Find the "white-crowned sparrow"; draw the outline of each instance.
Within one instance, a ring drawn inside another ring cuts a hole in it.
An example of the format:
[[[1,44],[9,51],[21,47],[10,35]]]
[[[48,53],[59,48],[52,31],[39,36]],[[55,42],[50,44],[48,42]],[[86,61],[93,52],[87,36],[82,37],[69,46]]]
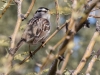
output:
[[[44,7],[40,7],[35,13],[33,18],[29,21],[27,26],[22,36],[22,39],[25,39],[25,43],[26,42],[30,44],[37,44],[41,42],[45,42],[44,41],[49,34],[50,32],[50,16],[49,9],[48,9]]]
[[[38,9],[35,13],[32,19],[30,19],[24,32],[22,35],[21,39],[16,46],[14,50],[13,48],[10,52],[11,54],[15,54],[15,53],[21,45],[23,41],[24,42],[25,42],[29,44],[33,44],[32,45],[44,42],[48,35],[49,35],[50,31],[50,14],[49,9],[44,7],[42,7],[38,8]]]

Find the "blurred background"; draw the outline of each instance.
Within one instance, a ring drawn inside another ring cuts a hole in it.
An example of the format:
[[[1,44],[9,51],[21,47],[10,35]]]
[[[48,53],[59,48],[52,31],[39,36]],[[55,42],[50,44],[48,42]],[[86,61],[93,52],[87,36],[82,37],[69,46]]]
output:
[[[6,57],[8,52],[6,51],[8,50],[10,45],[10,41],[8,37],[11,36],[14,30],[16,24],[17,18],[17,7],[15,3],[13,2],[10,7],[3,16],[0,20],[0,68],[4,68],[3,67],[5,61],[4,58]],[[82,28],[75,36],[73,42],[74,43],[73,52],[71,56],[67,66],[66,68],[70,70],[75,70],[78,65],[89,43],[95,31],[95,25],[90,25],[90,28]],[[49,47],[53,46],[62,38],[65,33],[65,28],[63,28],[60,32],[55,35],[57,36],[55,36],[47,43],[45,48],[43,48],[36,53],[31,59],[23,64],[20,69],[14,71],[9,75],[28,75],[30,73],[37,72],[35,73],[39,72],[39,67],[35,64],[42,64],[45,59],[47,55],[46,51],[47,52],[50,52]],[[27,24],[27,23],[33,16],[35,11],[40,7],[45,7],[49,8],[52,12],[55,12],[55,4],[54,0],[36,0],[35,4],[32,11],[28,17],[28,18],[23,21],[22,20],[21,26],[16,38],[16,44],[20,39],[24,29]],[[70,6],[70,4],[72,4],[70,0],[67,3],[67,0],[57,0],[59,1],[59,5],[61,9],[60,14],[59,25],[62,25],[70,16],[71,11]],[[24,45],[20,47],[20,48],[17,52],[14,59],[13,63],[18,63],[28,55],[27,53],[29,49],[29,48],[28,44],[25,43]],[[91,75],[100,75],[100,65],[100,61],[96,61],[95,65],[93,67]],[[55,31],[57,26],[56,20],[56,16],[57,15],[53,14],[51,16],[51,26],[52,24],[51,31],[50,35],[51,34]],[[25,14],[31,2],[31,0],[23,0],[22,7],[22,13]],[[100,47],[100,40],[98,40],[95,45],[93,49],[93,50],[97,51]],[[1,13],[3,8],[6,3],[3,3],[1,0],[0,3],[0,13]],[[80,75],[82,75],[82,73],[85,73],[86,69],[88,65],[89,64],[87,63],[81,72]],[[31,50],[35,51],[34,50],[38,47],[38,45],[32,46],[31,44]],[[44,68],[48,68],[47,69],[51,66],[49,65]],[[96,13],[99,13],[100,11],[99,9]],[[99,14],[96,14],[96,16],[100,16]],[[89,58],[88,62],[91,60],[91,56],[90,59]],[[8,2],[10,0],[4,0]],[[59,48],[57,48],[56,51],[57,52]],[[42,74],[45,75],[46,73]],[[96,19],[99,20],[99,19],[100,18]]]

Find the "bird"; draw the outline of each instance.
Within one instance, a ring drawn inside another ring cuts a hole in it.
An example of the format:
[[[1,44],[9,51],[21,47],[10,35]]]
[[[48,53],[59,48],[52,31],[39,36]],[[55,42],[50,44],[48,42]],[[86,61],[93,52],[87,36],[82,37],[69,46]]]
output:
[[[10,54],[14,55],[19,48],[23,43],[24,42],[28,43],[30,45],[36,45],[40,43],[43,43],[49,35],[51,29],[50,18],[51,14],[50,16],[50,10],[48,8],[44,7],[39,7],[32,18],[28,21],[27,25],[23,33],[20,41],[19,41],[14,49],[10,50]]]
[[[35,13],[34,17],[31,19],[30,19],[24,32],[22,36],[23,40],[24,38],[26,42],[30,44],[37,44],[41,42],[45,42],[44,41],[50,32],[50,16],[49,9],[44,7],[40,7]]]

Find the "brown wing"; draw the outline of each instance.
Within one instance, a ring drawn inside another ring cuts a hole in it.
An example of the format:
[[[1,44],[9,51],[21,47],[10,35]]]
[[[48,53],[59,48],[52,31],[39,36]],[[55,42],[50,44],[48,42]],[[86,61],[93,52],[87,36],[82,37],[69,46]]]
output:
[[[48,35],[50,31],[50,24],[48,20],[43,18],[39,18],[34,20],[34,18],[32,18],[29,22],[23,36],[24,39],[25,37],[26,41],[27,42],[32,44],[36,44],[41,41],[41,42],[45,40],[45,39]]]

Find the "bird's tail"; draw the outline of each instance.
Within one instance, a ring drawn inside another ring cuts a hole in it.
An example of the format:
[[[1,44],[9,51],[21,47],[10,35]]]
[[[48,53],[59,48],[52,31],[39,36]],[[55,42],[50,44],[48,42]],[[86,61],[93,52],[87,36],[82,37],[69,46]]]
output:
[[[13,49],[9,49],[9,53],[12,55],[14,55],[16,52],[25,41],[25,39],[21,39]]]

